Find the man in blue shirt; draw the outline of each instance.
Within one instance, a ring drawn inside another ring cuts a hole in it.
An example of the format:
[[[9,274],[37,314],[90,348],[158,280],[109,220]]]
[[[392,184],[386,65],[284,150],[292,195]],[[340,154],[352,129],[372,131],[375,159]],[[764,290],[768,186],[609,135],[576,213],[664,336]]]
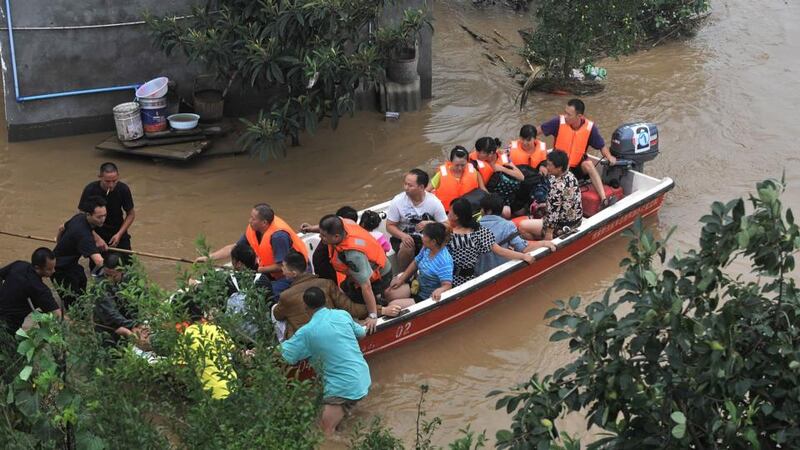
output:
[[[503,199],[497,194],[493,193],[483,198],[480,203],[482,216],[479,222],[482,227],[490,230],[493,234],[498,245],[520,252],[527,253],[541,247],[548,247],[551,251],[555,251],[556,247],[550,240],[534,241],[527,241],[521,237],[515,224],[511,221],[504,219],[501,215],[503,207]],[[509,261],[493,252],[488,252],[479,256],[475,273],[482,274]]]
[[[280,347],[283,358],[290,364],[295,364],[305,359],[310,359],[312,365],[323,383],[323,409],[321,424],[323,431],[328,435],[333,434],[346,413],[360,400],[367,395],[371,382],[368,366],[359,347],[357,339],[366,336],[366,329],[354,321],[348,312],[341,310],[326,309],[325,293],[319,287],[311,287],[304,292],[303,299],[311,320],[300,328],[291,338],[283,342]]]

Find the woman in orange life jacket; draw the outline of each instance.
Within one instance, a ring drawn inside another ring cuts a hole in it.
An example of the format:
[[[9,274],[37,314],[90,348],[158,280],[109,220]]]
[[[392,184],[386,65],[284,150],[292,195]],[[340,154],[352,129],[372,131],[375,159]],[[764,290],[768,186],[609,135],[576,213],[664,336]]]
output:
[[[475,142],[475,150],[470,156],[476,163],[489,192],[498,193],[503,199],[504,207],[501,215],[506,218],[511,218],[511,210],[510,206],[519,187],[519,183],[524,179],[524,174],[509,159],[507,154],[498,150],[501,144],[500,140],[492,137],[482,137]],[[492,179],[496,172],[501,177]]]
[[[454,200],[476,189],[486,190],[483,179],[478,171],[469,161],[469,154],[463,146],[456,146],[451,151],[449,157],[449,162],[441,165],[431,180],[428,190],[436,195],[442,203],[446,211],[449,211],[450,203]]]
[[[520,181],[524,179],[523,173],[509,160],[508,155],[499,150],[501,143],[500,139],[489,137],[482,137],[475,142],[475,150],[470,155],[471,160],[477,161],[478,169],[482,176],[484,184],[488,183],[492,175],[496,172],[502,173],[512,178]]]
[[[545,162],[547,158],[546,144],[537,138],[537,131],[535,125],[527,124],[521,127],[519,134],[519,139],[511,141],[509,152],[509,158],[511,162],[517,166],[526,165],[534,169],[538,169],[543,176],[547,174]]]

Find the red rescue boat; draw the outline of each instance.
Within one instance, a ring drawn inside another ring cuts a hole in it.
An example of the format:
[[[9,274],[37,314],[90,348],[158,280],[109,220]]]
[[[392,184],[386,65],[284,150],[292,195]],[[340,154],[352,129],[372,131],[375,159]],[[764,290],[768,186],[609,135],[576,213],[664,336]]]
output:
[[[612,150],[622,161],[615,167],[599,166],[604,180],[614,179],[615,191],[623,190],[624,196],[614,204],[583,220],[580,226],[564,237],[555,239],[557,250],[553,252],[544,247],[532,252],[536,260],[531,266],[521,261],[510,261],[462,285],[445,292],[439,302],[428,299],[409,307],[399,317],[379,319],[376,331],[360,341],[362,351],[368,356],[390,349],[435,331],[472,314],[480,309],[502,300],[507,294],[539,277],[629,227],[639,217],[646,217],[655,214],[663,204],[666,193],[674,187],[674,181],[667,177],[660,179],[649,176],[631,167],[642,169],[643,162],[653,159],[657,154],[657,130],[653,124],[626,124],[616,131],[612,141]],[[317,234],[307,234],[302,236],[312,254],[319,242]],[[369,208],[380,213],[388,209],[389,201]],[[597,158],[589,157],[598,162]]]

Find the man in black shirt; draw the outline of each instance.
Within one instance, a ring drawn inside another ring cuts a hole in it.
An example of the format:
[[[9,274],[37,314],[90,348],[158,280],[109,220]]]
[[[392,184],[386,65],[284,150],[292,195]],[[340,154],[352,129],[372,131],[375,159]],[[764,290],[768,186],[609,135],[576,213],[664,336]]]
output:
[[[128,230],[135,219],[135,211],[131,191],[127,184],[119,181],[119,174],[117,166],[111,162],[107,162],[100,165],[99,180],[90,183],[84,188],[78,205],[83,203],[91,197],[96,196],[103,198],[106,202],[107,216],[103,225],[94,231],[98,238],[98,244],[100,240],[109,246],[130,250],[131,246]]]
[[[89,258],[94,264],[99,266],[103,264],[103,259],[93,237],[93,229],[100,227],[104,223],[106,216],[106,204],[104,199],[99,197],[90,197],[80,205],[80,212],[67,221],[60,231],[54,251],[56,258],[55,272],[52,278],[56,285],[65,310],[85,291],[87,280],[84,269],[79,263],[81,257]]]
[[[30,263],[22,261],[16,261],[0,269],[0,324],[0,332],[7,331],[13,334],[22,324],[26,316],[36,308],[44,312],[54,312],[60,316],[61,311],[53,296],[51,290],[43,283],[43,278],[52,276],[55,270],[56,261],[54,253],[50,249],[42,247],[33,252]]]

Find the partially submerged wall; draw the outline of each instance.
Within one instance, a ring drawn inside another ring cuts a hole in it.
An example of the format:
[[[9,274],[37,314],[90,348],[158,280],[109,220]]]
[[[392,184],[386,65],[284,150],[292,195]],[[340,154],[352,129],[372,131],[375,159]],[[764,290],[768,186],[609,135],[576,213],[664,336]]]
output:
[[[184,98],[190,97],[194,75],[200,70],[187,64],[182,56],[167,57],[153,46],[146,25],[129,22],[141,22],[144,11],[150,11],[157,15],[189,15],[191,5],[206,2],[202,0],[143,0],[133,1],[111,0],[8,0],[11,11],[19,97],[136,84],[164,75],[177,81],[179,93]],[[14,141],[79,134],[114,129],[111,111],[114,105],[134,99],[134,89],[25,101],[19,101],[15,89],[5,3],[0,2],[4,29],[0,33],[5,109],[9,140]],[[426,32],[420,44],[419,65],[423,98],[431,97],[431,34]],[[398,6],[421,7],[425,0],[400,0]],[[388,11],[387,17],[396,17],[398,11]]]
[[[62,0],[9,0],[12,20],[19,92],[21,97],[70,91],[139,84],[157,76],[165,75],[178,82],[179,91],[189,92],[194,70],[181,58],[168,58],[153,46],[145,24],[80,28],[90,26],[142,21],[143,12],[148,10],[160,14],[187,14],[195,0],[141,0],[137,1],[105,0],[66,1]],[[134,90],[61,97],[19,102],[15,93],[8,30],[4,29],[0,34],[1,38],[6,121],[11,141],[85,133],[113,129],[111,110],[115,104],[133,100]],[[7,27],[5,3],[2,3],[3,25]]]

